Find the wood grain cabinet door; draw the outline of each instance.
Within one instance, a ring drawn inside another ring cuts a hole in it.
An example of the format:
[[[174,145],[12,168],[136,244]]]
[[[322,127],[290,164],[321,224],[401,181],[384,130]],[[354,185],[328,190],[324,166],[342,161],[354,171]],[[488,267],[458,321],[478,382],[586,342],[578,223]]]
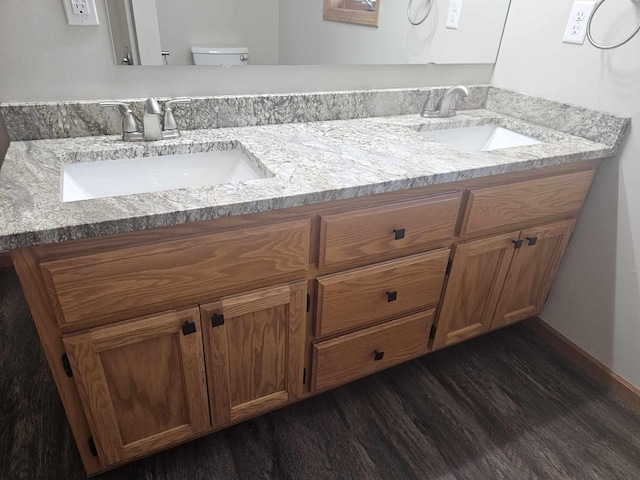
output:
[[[230,297],[200,307],[201,319],[203,325],[212,420],[216,427],[254,416],[285,404],[301,395],[303,390],[303,376],[306,333],[306,304],[307,282],[297,282]]]
[[[520,238],[523,240],[522,247],[516,250],[493,320],[491,328],[496,329],[539,314],[542,310],[565,251],[575,224],[575,220],[568,220],[523,230]]]
[[[489,331],[495,310],[514,252],[514,242],[519,239],[520,230],[509,233],[454,245],[453,261],[442,305],[433,347],[437,349],[463,341]]]
[[[105,467],[142,456],[180,442],[210,429],[203,348],[198,308],[177,310],[66,336],[63,340],[100,460]]]

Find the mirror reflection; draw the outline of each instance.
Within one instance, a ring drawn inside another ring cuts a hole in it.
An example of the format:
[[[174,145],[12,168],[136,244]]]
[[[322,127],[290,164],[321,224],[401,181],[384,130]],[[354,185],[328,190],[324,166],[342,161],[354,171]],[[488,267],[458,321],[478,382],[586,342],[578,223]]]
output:
[[[495,63],[509,6],[510,0],[478,0],[463,2],[459,0],[335,0],[281,0],[110,0],[106,0],[116,63],[122,65],[349,65],[367,64]],[[325,18],[327,5],[331,8],[376,14],[378,26]]]
[[[323,18],[326,20],[331,20],[377,27],[380,7],[380,0],[324,0]]]

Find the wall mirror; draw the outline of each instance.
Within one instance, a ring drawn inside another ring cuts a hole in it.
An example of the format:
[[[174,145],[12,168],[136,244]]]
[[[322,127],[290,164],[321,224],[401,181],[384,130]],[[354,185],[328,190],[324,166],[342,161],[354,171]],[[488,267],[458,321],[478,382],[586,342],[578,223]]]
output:
[[[195,65],[194,58],[214,61],[212,65],[345,65],[376,64],[380,65],[441,63],[448,64],[491,64],[495,63],[509,7],[509,0],[339,0],[106,0],[113,43],[114,57],[117,65]],[[357,12],[376,16],[377,27],[325,18],[327,8],[348,13]],[[194,49],[203,56],[195,58]]]
[[[324,0],[323,11],[323,19],[364,25],[377,27],[380,8],[380,0]]]

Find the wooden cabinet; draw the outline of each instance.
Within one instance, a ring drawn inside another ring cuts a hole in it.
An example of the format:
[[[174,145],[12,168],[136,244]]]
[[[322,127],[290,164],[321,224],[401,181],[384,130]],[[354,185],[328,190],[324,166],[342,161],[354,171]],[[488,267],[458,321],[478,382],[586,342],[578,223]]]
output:
[[[536,315],[541,312],[575,224],[575,220],[567,220],[455,245],[452,267],[443,302],[433,348],[441,348]]]
[[[496,329],[534,316],[542,312],[547,297],[575,225],[575,219],[523,230],[520,235],[521,247],[515,250],[513,260],[490,328]]]
[[[442,348],[468,339],[489,331],[497,303],[514,254],[514,242],[518,240],[520,231],[508,233],[455,245],[451,269],[443,301],[434,342],[434,348]]]
[[[104,467],[139,457],[193,437],[210,429],[210,423],[199,313],[197,308],[188,308],[116,324],[66,336],[63,340],[71,368],[93,436],[93,442]]]
[[[255,416],[283,405],[299,397],[303,391],[304,369],[306,302],[306,281],[274,287],[227,298],[200,307],[204,332],[211,411],[214,427]]]
[[[592,164],[557,166],[544,171],[521,172],[347,200],[98,238],[16,250],[12,255],[86,469],[90,475],[249,418],[413,358],[540,313],[595,172]]]

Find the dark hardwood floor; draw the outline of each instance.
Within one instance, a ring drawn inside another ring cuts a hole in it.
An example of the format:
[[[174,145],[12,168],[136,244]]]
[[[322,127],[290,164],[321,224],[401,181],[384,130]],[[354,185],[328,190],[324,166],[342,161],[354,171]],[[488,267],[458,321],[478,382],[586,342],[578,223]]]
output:
[[[529,335],[525,328],[517,326],[427,356],[284,409],[95,477],[101,480],[122,479],[367,479],[640,479],[640,415],[585,378],[548,347]],[[84,472],[15,273],[11,269],[0,270],[0,479],[84,479]]]

